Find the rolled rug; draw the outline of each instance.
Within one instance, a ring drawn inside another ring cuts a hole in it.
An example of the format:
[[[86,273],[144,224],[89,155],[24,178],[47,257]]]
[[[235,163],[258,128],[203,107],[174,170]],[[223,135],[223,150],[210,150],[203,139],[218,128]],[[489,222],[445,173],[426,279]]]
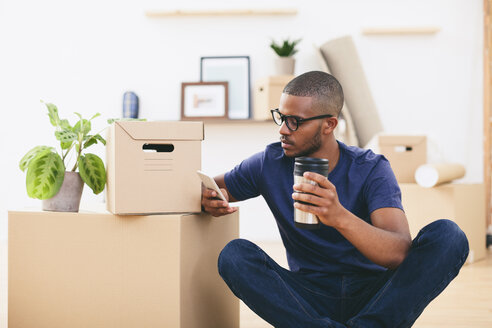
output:
[[[346,103],[351,115],[360,146],[365,147],[373,136],[384,130],[379,115],[377,108],[369,88],[368,82],[354,42],[351,36],[340,37],[327,42],[320,46],[320,51],[329,69],[342,85]]]
[[[432,187],[464,177],[465,173],[465,169],[463,165],[455,163],[442,163],[440,164],[426,164],[419,166],[415,172],[415,180],[420,186],[428,188]]]

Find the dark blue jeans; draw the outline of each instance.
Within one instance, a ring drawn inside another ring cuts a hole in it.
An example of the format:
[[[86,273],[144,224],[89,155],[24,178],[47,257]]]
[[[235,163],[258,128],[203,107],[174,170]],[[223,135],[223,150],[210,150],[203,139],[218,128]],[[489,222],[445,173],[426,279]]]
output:
[[[398,269],[377,273],[350,275],[326,274],[322,276],[303,273],[292,272],[281,267],[255,244],[243,239],[234,240],[227,244],[220,254],[218,262],[219,273],[235,295],[266,321],[277,328],[290,327],[313,328],[318,327],[390,327],[411,327],[427,305],[438,296],[457,274],[467,258],[469,248],[466,236],[454,222],[447,220],[438,220],[423,228],[413,242],[409,253]]]

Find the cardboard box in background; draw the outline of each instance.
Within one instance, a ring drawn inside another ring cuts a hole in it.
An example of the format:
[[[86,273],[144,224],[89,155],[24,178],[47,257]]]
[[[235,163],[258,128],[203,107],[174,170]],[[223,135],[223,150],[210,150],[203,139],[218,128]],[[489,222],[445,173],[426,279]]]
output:
[[[388,159],[395,174],[397,181],[401,183],[415,183],[415,179],[414,175],[417,168],[421,165],[427,163],[427,140],[426,136],[398,135],[385,135],[383,134],[378,136],[378,152],[383,155]]]
[[[239,302],[218,274],[217,261],[220,251],[231,240],[238,237],[238,212],[217,219],[205,214],[131,216],[113,215],[107,212],[64,213],[59,212],[9,211],[8,262],[8,317],[9,327],[63,328],[94,327],[118,328],[153,327],[193,328],[239,328]]]
[[[449,219],[455,222],[466,234],[469,242],[470,252],[467,262],[473,262],[479,260],[484,259],[486,255],[486,228],[484,184],[445,184],[431,188],[422,187],[416,184],[400,184],[402,195],[403,206],[409,222],[412,238],[415,238],[419,231],[428,224],[438,219]]]
[[[166,213],[201,212],[201,182],[195,171],[201,170],[201,142],[204,137],[204,131],[203,122],[155,122],[123,121],[112,124],[108,130],[106,150],[107,174],[107,208],[111,213],[120,214]]]
[[[278,108],[280,97],[285,86],[289,82],[296,76],[293,75],[280,75],[276,76],[269,76],[256,81],[254,89],[254,97],[253,120],[268,120],[272,119],[270,111],[272,109]]]

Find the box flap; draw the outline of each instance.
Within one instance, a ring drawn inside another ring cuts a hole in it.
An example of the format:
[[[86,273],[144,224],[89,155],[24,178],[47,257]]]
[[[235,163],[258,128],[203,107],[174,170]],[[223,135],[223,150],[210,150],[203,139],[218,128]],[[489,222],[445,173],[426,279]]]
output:
[[[268,76],[260,79],[256,81],[256,84],[261,85],[266,84],[284,86],[288,83],[294,78],[295,78],[295,75],[275,75],[271,76]]]
[[[422,135],[379,135],[379,145],[382,146],[400,146],[398,145],[407,146],[412,146],[420,144],[424,142],[426,142],[426,136]]]
[[[204,140],[204,127],[203,122],[193,122],[171,121],[122,121],[113,123],[123,129],[133,140]]]

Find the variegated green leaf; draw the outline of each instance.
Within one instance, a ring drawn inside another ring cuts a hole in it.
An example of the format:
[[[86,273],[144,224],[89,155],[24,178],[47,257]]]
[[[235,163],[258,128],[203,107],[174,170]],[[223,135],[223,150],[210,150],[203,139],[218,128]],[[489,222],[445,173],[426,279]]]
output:
[[[106,145],[106,143],[105,139],[98,134],[96,135],[87,135],[85,139],[86,140],[83,146],[84,150],[85,149],[92,145],[97,143],[97,140],[105,145]]]
[[[62,149],[64,150],[69,149],[72,145],[73,142],[61,142],[60,144]]]
[[[69,123],[70,122],[66,119],[62,119],[61,121],[60,119],[60,127],[64,130],[71,130],[73,129]]]
[[[50,151],[39,153],[35,158],[33,158],[29,164],[26,179],[26,188],[30,198],[47,199],[52,197],[57,194],[64,180],[65,167],[61,158],[58,154]]]
[[[91,117],[90,120],[91,121],[95,118],[101,115],[100,113],[97,113]]]
[[[81,156],[78,161],[79,171],[81,177],[84,182],[92,189],[95,194],[98,194],[104,190],[106,182],[106,172],[103,161],[96,155],[90,153],[83,156]]]
[[[24,157],[20,160],[19,167],[23,172],[26,170],[31,160],[39,154],[44,151],[53,151],[54,149],[53,147],[43,146],[36,146],[25,154]]]
[[[115,123],[113,122],[126,121],[147,121],[147,119],[143,118],[110,118],[112,119],[107,119],[107,123],[110,124]]]
[[[73,128],[73,132],[79,134],[77,133],[82,133],[83,135],[87,135],[91,129],[91,122],[85,119],[80,119],[75,125]]]
[[[60,119],[58,114],[58,110],[56,106],[54,104],[50,103],[45,103],[46,106],[48,110],[48,115],[50,119],[51,124],[56,127],[57,125],[58,127],[60,123]]]
[[[63,143],[70,143],[76,140],[77,140],[77,134],[71,131],[67,130],[64,130],[60,131],[56,131],[55,133],[56,139]]]
[[[95,134],[95,138],[100,141],[103,145],[106,145],[106,141],[101,135],[97,134],[96,136]]]

